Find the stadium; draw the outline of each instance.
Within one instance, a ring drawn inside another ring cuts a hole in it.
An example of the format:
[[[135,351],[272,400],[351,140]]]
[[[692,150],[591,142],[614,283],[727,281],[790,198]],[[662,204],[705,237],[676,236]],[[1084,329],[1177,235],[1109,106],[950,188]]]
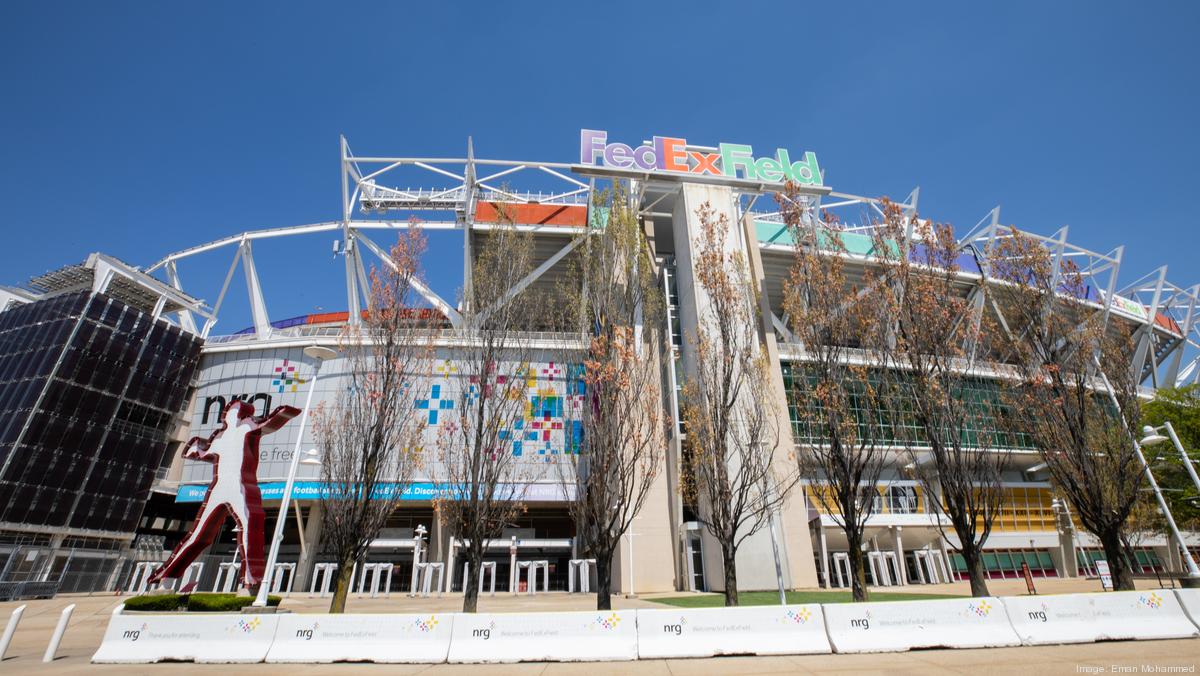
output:
[[[0,292],[0,376],[4,463],[0,473],[0,558],[6,560],[0,582],[59,585],[64,590],[136,589],[186,532],[211,478],[211,465],[181,458],[185,440],[213,433],[228,402],[247,401],[261,414],[281,405],[303,407],[311,386],[313,406],[331,405],[346,386],[347,361],[334,356],[316,373],[304,349],[316,345],[337,349],[345,327],[361,324],[372,266],[384,265],[397,232],[416,227],[460,250],[438,249],[424,267],[470,269],[504,214],[534,238],[536,268],[511,291],[533,295],[550,307],[559,301],[565,267],[590,229],[604,226],[591,196],[614,179],[625,182],[644,226],[668,306],[663,330],[675,359],[662,372],[665,416],[680,421],[679,396],[699,303],[690,267],[700,204],[708,203],[738,229],[751,277],[763,293],[762,346],[781,387],[807,355],[789,328],[782,302],[795,247],[772,197],[785,179],[795,182],[812,207],[840,215],[846,265],[860,271],[872,267],[870,217],[880,213],[881,198],[842,193],[828,186],[815,154],[779,149],[766,156],[741,143],[700,146],[667,136],[638,143],[611,142],[603,131],[582,130],[578,161],[542,162],[476,158],[469,141],[462,156],[448,158],[359,156],[342,139],[340,219],[248,231],[176,251],[140,268],[103,254]],[[1108,313],[1111,326],[1136,341],[1132,368],[1149,398],[1156,388],[1200,382],[1199,285],[1178,286],[1164,267],[1141,276],[1121,273],[1123,246],[1101,253],[1072,244],[1066,227],[1050,234],[1029,233],[1059,260],[1072,259],[1087,281],[1080,311]],[[614,590],[624,593],[720,589],[723,584],[720,555],[681,490],[683,431],[675,425],[657,485],[615,558]],[[1037,450],[1017,439],[1004,491],[1005,509],[987,543],[987,575],[1016,578],[1025,563],[1034,576],[1092,576],[1100,548],[1056,497]],[[965,569],[952,538],[943,537],[938,514],[898,453],[877,488],[877,511],[868,523],[869,581],[878,587],[961,580]],[[754,535],[739,553],[739,588],[774,589],[773,544],[778,548],[786,588],[847,587],[846,539],[805,483],[776,517],[774,530]],[[523,487],[527,510],[487,547],[500,591],[516,587],[518,562],[546,561],[550,591],[569,588],[569,561],[578,557],[575,528],[560,484],[547,474]],[[432,478],[417,476],[365,561],[394,564],[393,590],[412,591],[414,563],[442,562],[446,592],[462,589],[460,541],[441,524]],[[533,463],[554,463],[573,433],[561,407],[574,368],[554,355],[585,346],[585,335],[555,331],[536,313],[521,330],[541,356],[530,367],[526,429],[509,450]],[[419,291],[439,322],[433,382],[419,404],[431,441],[469,387],[455,366],[462,318],[457,299],[422,284]],[[288,585],[307,590],[323,562],[319,468],[301,463],[279,559],[290,566]],[[257,477],[272,528],[295,448],[320,450],[312,431],[289,426],[263,439]],[[998,207],[961,234],[960,289],[965,298],[987,283],[988,256],[1004,233]],[[266,288],[295,290],[336,278],[346,308],[276,318]],[[192,575],[204,590],[230,583],[220,575],[238,556],[230,522]],[[279,247],[303,261],[327,260],[332,242],[334,277],[306,262],[285,280],[261,280],[254,258]],[[1135,555],[1143,573],[1183,569],[1180,547],[1160,535],[1140,540]],[[794,416],[795,404],[782,395],[772,405],[780,416]],[[919,189],[898,203],[906,214],[917,214]],[[105,368],[78,366],[89,357]]]

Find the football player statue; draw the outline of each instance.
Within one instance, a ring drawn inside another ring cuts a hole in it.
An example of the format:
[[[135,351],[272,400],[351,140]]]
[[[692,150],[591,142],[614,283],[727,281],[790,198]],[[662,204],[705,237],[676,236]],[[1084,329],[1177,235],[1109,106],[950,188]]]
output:
[[[259,441],[262,435],[277,431],[290,420],[300,414],[300,409],[289,406],[279,406],[260,421],[254,418],[254,405],[235,399],[224,408],[220,426],[208,438],[192,437],[183,451],[183,458],[213,463],[213,476],[196,520],[188,534],[181,540],[165,563],[152,574],[149,583],[156,583],[165,578],[178,578],[204,549],[212,543],[219,533],[227,515],[233,517],[239,528],[238,547],[242,563],[241,569],[243,586],[254,591],[264,577],[264,512],[258,485]]]

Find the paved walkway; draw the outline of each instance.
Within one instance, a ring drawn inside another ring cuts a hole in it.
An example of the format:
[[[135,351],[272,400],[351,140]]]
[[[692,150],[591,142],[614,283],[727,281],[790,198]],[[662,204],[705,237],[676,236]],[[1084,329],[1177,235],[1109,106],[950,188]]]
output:
[[[722,658],[690,660],[659,660],[619,663],[477,665],[241,665],[232,673],[228,665],[167,664],[139,666],[91,665],[89,660],[100,642],[110,616],[122,599],[111,595],[65,595],[52,600],[26,602],[26,612],[5,660],[0,663],[0,673],[57,674],[145,673],[160,676],[177,672],[223,674],[238,673],[299,675],[349,671],[437,676],[455,674],[583,675],[600,673],[662,675],[819,673],[890,673],[936,674],[953,673],[1113,673],[1113,665],[1132,667],[1141,674],[1143,665],[1189,668],[1194,674],[1200,661],[1200,640],[1121,642],[1062,646],[967,650],[938,650],[870,655],[844,655]],[[503,594],[481,598],[480,611],[496,612],[583,610],[594,608],[594,597],[556,593],[532,597]],[[399,594],[388,599],[349,599],[347,611],[373,613],[419,611],[453,612],[462,609],[459,595],[415,600]],[[77,606],[56,661],[50,665],[40,661],[62,609],[72,602]],[[1042,593],[1099,591],[1095,580],[1038,580]],[[299,594],[283,601],[294,612],[326,612],[329,601]],[[652,597],[679,596],[679,592],[636,599],[613,598],[617,608],[663,607],[652,602]],[[995,581],[991,592],[1000,595],[1024,593],[1024,582],[1019,580]],[[902,588],[908,592],[966,593],[965,584]],[[0,626],[4,623],[18,602],[0,603]]]

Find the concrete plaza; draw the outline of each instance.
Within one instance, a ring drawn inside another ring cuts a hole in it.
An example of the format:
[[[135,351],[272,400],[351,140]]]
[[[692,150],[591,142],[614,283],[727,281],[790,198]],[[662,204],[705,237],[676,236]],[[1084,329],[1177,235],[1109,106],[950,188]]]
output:
[[[1121,666],[1143,674],[1143,667],[1182,667],[1185,673],[1194,672],[1200,661],[1200,640],[1119,642],[1057,646],[967,650],[935,650],[881,654],[719,658],[603,663],[529,663],[510,665],[236,665],[237,673],[274,674],[309,674],[387,669],[387,673],[440,675],[445,674],[655,674],[910,673],[1121,673]],[[163,664],[155,665],[91,665],[89,659],[99,645],[112,612],[122,600],[114,595],[65,595],[52,600],[27,601],[24,616],[0,672],[29,674],[172,673],[229,673],[230,665]],[[556,593],[535,596],[500,594],[480,598],[481,612],[511,612],[583,610],[594,609],[594,597]],[[461,610],[461,599],[457,594],[425,599],[394,594],[391,598],[350,598],[346,611],[359,613],[450,612]],[[77,606],[54,663],[42,664],[41,658],[63,608],[74,602]],[[1098,591],[1097,581],[1044,579],[1038,581],[1041,593]],[[325,613],[329,600],[297,593],[283,602],[284,607],[300,613]],[[893,588],[888,591],[966,594],[965,584]],[[994,580],[990,588],[994,595],[1024,594],[1024,583],[1019,580]],[[651,598],[613,598],[616,608],[663,607]],[[0,622],[5,622],[19,602],[0,603]],[[1147,581],[1141,581],[1140,587],[1158,587]]]

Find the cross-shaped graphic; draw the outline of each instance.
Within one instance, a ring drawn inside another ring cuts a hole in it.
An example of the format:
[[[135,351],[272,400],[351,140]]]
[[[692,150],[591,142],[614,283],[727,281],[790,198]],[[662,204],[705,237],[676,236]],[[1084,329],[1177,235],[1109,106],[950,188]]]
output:
[[[289,387],[291,392],[296,392],[299,384],[304,384],[308,382],[299,378],[296,365],[290,364],[288,360],[284,359],[282,365],[274,368],[274,372],[276,376],[272,381],[272,386],[278,388],[277,393],[284,393]]]
[[[425,399],[419,399],[415,400],[415,409],[428,411],[428,425],[438,425],[438,415],[439,411],[451,410],[455,407],[453,399],[441,399],[441,385],[433,385],[431,388],[430,397]]]

